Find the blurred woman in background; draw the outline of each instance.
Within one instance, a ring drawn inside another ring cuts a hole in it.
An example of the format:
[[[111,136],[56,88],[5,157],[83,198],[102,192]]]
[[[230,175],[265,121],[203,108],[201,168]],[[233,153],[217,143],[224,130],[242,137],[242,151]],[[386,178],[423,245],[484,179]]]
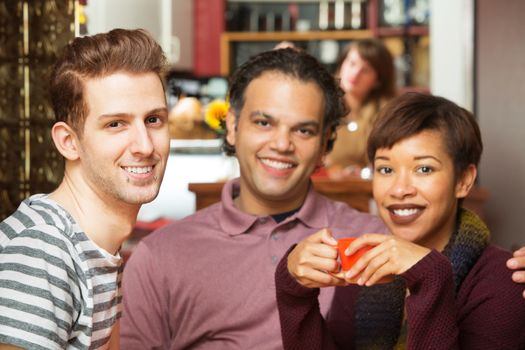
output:
[[[380,109],[385,103],[396,95],[395,73],[392,55],[382,42],[377,39],[363,39],[352,43],[344,50],[338,62],[335,74],[340,80],[340,86],[345,92],[345,98],[350,108],[350,112],[343,123],[337,130],[337,139],[332,150],[325,159],[325,164],[330,178],[338,179],[350,176],[359,176],[361,169],[367,166],[369,162],[366,152],[367,139]]]

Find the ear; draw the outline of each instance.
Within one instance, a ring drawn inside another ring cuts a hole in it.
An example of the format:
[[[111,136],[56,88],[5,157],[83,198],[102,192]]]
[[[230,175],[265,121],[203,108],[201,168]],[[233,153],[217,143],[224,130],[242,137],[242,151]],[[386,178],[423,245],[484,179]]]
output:
[[[458,180],[456,184],[456,198],[465,198],[469,193],[471,189],[474,184],[477,174],[477,169],[474,164],[470,164]]]
[[[55,145],[57,149],[66,160],[76,160],[79,158],[78,147],[78,139],[77,135],[73,129],[69,125],[64,122],[58,122],[53,125],[51,132],[51,135],[53,139]]]
[[[329,139],[332,135],[332,133],[328,129],[325,133],[323,138],[321,142],[322,142],[320,151],[316,166],[318,168],[319,168],[325,165],[325,163],[327,152],[327,146]]]
[[[230,109],[227,114],[226,119],[226,139],[229,144],[233,146],[235,146],[236,134],[237,128],[237,124],[236,117],[233,111]]]
[[[326,152],[323,153],[322,152],[318,159],[316,163],[316,165],[315,169],[318,170],[325,166],[326,154]]]

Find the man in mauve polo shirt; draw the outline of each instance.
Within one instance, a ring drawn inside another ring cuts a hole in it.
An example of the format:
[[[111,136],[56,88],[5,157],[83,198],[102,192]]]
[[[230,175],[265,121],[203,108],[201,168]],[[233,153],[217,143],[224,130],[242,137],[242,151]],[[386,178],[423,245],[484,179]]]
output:
[[[226,119],[225,152],[237,156],[240,167],[240,177],[224,185],[221,201],[186,218],[156,231],[141,241],[126,266],[123,281],[123,317],[121,323],[121,345],[123,349],[281,349],[282,345],[274,282],[276,264],[291,246],[314,233],[329,228],[336,237],[355,236],[365,232],[386,232],[385,226],[377,217],[356,211],[345,204],[330,200],[317,193],[311,185],[310,175],[322,162],[323,157],[333,144],[336,125],[346,112],[341,91],[332,77],[316,60],[307,54],[293,49],[280,49],[259,54],[241,66],[231,80],[229,95],[231,108]],[[323,289],[320,299],[322,310],[326,313],[333,290]]]

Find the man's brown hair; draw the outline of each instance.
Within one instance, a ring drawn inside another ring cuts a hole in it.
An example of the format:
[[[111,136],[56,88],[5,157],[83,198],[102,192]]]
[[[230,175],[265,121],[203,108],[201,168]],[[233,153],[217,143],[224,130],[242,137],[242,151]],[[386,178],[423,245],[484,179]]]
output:
[[[323,93],[319,98],[324,98],[323,135],[327,135],[326,146],[326,152],[330,152],[336,137],[336,129],[342,119],[348,112],[347,106],[344,99],[344,93],[337,83],[334,77],[312,56],[302,50],[289,47],[267,51],[254,56],[240,66],[230,78],[229,99],[237,121],[245,101],[245,93],[250,83],[267,72],[279,73],[306,83],[311,82],[317,85]],[[235,147],[228,143],[225,132],[223,149],[227,155],[235,155]]]
[[[151,72],[157,74],[161,80],[166,66],[166,59],[161,47],[151,36],[147,31],[140,29],[133,30],[115,29],[106,33],[76,38],[65,47],[61,55],[53,66],[50,82],[50,95],[56,121],[63,121],[69,124],[81,137],[85,119],[89,112],[85,101],[83,80],[87,78],[94,78],[103,77],[118,72],[139,73],[147,73]]]

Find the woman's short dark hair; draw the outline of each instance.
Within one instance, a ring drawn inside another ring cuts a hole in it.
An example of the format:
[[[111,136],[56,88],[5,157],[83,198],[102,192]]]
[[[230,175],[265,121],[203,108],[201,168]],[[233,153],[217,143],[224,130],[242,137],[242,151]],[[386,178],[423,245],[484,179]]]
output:
[[[480,130],[473,114],[445,98],[419,93],[407,93],[393,99],[384,107],[375,123],[368,140],[368,157],[373,162],[377,150],[381,148],[390,149],[397,143],[426,130],[435,130],[441,132],[447,151],[454,163],[454,171],[456,179],[467,169],[470,164],[478,166],[483,148]]]
[[[306,82],[312,82],[318,85],[324,96],[325,107],[323,121],[323,135],[330,134],[327,143],[327,152],[332,149],[336,134],[336,129],[342,117],[346,115],[348,111],[343,97],[344,93],[339,87],[335,79],[315,58],[301,50],[290,48],[283,48],[264,52],[254,56],[238,68],[230,80],[229,97],[229,102],[237,120],[245,101],[245,93],[248,86],[252,81],[267,72],[276,72]],[[224,136],[223,149],[227,155],[235,155],[235,147],[227,142]]]

